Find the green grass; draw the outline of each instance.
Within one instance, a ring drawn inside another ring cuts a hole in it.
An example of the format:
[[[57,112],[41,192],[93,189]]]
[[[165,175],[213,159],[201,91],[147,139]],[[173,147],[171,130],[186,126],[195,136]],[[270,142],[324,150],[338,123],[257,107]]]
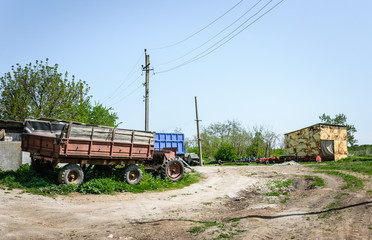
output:
[[[344,196],[348,196],[349,194],[350,193],[346,193],[342,192],[340,193],[334,197],[334,199],[339,200]]]
[[[226,162],[220,165],[225,166],[240,166],[244,165],[244,166],[248,165],[248,162]]]
[[[323,164],[317,165],[313,165],[317,168],[315,169],[324,170],[342,170],[355,172],[360,173],[367,175],[372,175],[372,161],[363,161],[359,160],[354,157],[349,157],[342,160],[340,160],[336,162],[326,162]]]
[[[321,187],[325,185],[324,180],[321,178],[317,176],[314,176],[307,175],[303,176],[303,177],[309,180],[314,181],[310,184],[310,188],[312,189],[316,187]]]
[[[211,235],[210,239],[230,239],[237,235],[246,231],[247,230],[239,229],[239,223],[238,223],[240,219],[235,219],[225,222],[220,222],[212,221],[214,222],[196,221],[191,221],[199,225],[191,227],[188,231],[189,232],[194,234],[195,236],[201,233],[206,231],[210,228],[212,228],[215,230],[207,232],[210,237]]]
[[[279,201],[283,204],[285,204],[290,198],[291,197],[286,197],[282,199]]]
[[[337,201],[329,203],[328,205],[324,207],[324,210],[329,210],[334,209],[341,206],[341,204],[340,200],[342,196],[346,195],[348,194],[341,193],[337,195],[333,198]],[[332,212],[330,211],[323,213],[319,215],[318,214],[318,218],[322,219],[330,217],[332,214]]]
[[[265,196],[276,196],[278,197],[282,195],[288,195],[288,193],[285,189],[294,184],[292,179],[280,180],[282,179],[275,179],[277,180],[272,180],[267,183],[267,185],[270,190],[270,192],[265,193]],[[288,197],[287,201],[289,199]]]
[[[359,190],[363,188],[363,180],[360,179],[354,176],[347,174],[335,171],[315,171],[315,173],[324,173],[341,177],[341,178],[347,183],[340,188],[343,190],[344,190],[348,189],[354,191]]]
[[[197,182],[201,179],[201,175],[197,173],[186,174],[182,180],[176,182],[172,182],[167,179],[163,179],[159,176],[154,176],[142,169],[143,173],[142,181],[137,185],[130,185],[123,181],[122,167],[114,168],[112,174],[102,174],[95,171],[91,170],[86,173],[84,181],[80,186],[72,185],[58,185],[57,179],[58,173],[58,169],[42,176],[38,173],[30,169],[29,165],[22,165],[17,171],[0,171],[0,186],[7,187],[8,191],[15,188],[23,189],[29,193],[51,196],[58,195],[68,194],[75,191],[85,194],[113,194],[116,192],[128,192],[139,193],[147,191],[160,191],[174,189],[179,189]]]
[[[206,229],[206,227],[204,226],[195,226],[191,228],[187,231],[194,234],[198,234],[205,231]]]

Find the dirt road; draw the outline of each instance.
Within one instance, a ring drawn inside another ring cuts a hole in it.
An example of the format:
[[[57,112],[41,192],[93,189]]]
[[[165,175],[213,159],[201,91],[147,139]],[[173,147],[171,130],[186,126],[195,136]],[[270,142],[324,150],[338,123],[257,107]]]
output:
[[[199,167],[195,168],[205,176],[200,183],[178,190],[137,194],[125,193],[113,195],[89,195],[75,194],[53,198],[27,194],[17,190],[0,190],[0,239],[204,239],[223,239],[227,238],[240,239],[372,239],[372,197],[371,193],[372,185],[371,178],[363,176],[366,185],[363,190],[353,191],[340,189],[345,183],[337,176],[313,173],[313,169],[299,165],[286,166]],[[292,183],[277,196],[277,192],[270,194],[270,184],[278,180],[284,181],[292,178]],[[320,176],[325,182],[325,186],[312,188],[313,180],[304,175]]]

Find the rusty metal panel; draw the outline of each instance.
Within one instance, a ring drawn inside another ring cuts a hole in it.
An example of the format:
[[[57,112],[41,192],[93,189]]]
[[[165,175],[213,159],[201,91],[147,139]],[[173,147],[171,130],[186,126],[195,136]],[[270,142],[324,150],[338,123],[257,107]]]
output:
[[[130,130],[118,129],[110,127],[95,126],[80,124],[69,123],[64,127],[60,136],[50,137],[43,134],[30,133],[23,135],[22,149],[33,154],[38,154],[44,157],[53,157],[60,162],[68,162],[70,158],[77,162],[78,159],[88,161],[93,158],[103,163],[107,160],[111,159],[124,160],[151,160],[154,153],[155,132],[149,132]]]
[[[54,144],[56,143],[56,139],[52,137],[50,137],[39,135],[27,134],[23,134],[22,139],[22,151],[26,151],[32,153],[37,153],[44,156],[49,157],[53,157],[58,156],[59,150],[60,149],[58,144]]]

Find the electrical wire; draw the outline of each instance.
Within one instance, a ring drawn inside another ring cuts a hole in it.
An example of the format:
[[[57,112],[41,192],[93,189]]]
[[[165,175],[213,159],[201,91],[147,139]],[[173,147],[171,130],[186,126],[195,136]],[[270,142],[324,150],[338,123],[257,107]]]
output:
[[[247,20],[244,22],[237,28],[229,34],[204,51],[195,56],[191,59],[187,61],[172,68],[163,71],[157,72],[155,74],[159,74],[171,71],[191,63],[204,57],[208,55],[216,50],[234,38],[238,35],[256,22],[270,12],[279,5],[283,2],[286,0],[283,0],[280,1],[253,21],[231,37],[229,39],[228,37],[235,32],[242,26],[251,19],[259,13],[270,4],[273,0],[271,0],[266,4],[255,14]],[[222,41],[226,39],[227,37],[228,39],[222,43]],[[215,46],[220,43],[221,44],[216,47]],[[210,51],[208,50],[213,49]]]
[[[141,73],[137,78],[132,81],[127,87],[128,88],[134,84],[142,75]],[[121,101],[120,99],[119,101]],[[122,99],[123,99],[123,98],[122,97]]]
[[[113,105],[113,106],[121,102],[128,97],[137,91],[139,90],[137,89],[140,89],[143,85],[142,84],[140,85],[135,89],[131,92],[124,96],[118,101],[111,105]]]
[[[211,38],[202,44],[192,50],[181,56],[172,60],[162,63],[153,66],[155,66],[155,67],[169,64],[181,59],[190,54],[198,49],[199,49],[211,41],[229,28],[241,19],[253,9],[261,2],[263,1],[261,0],[260,0],[250,8],[243,14],[233,22],[216,34]]]
[[[239,2],[235,4],[235,5],[220,16],[214,20],[210,23],[206,25],[206,26],[194,33],[182,40],[172,44],[166,46],[154,48],[150,48],[149,50],[159,50],[169,48],[174,46],[179,45],[179,44],[184,42],[201,32],[216,22],[227,14],[235,8],[245,0],[240,0]]]
[[[139,62],[143,56],[144,54],[144,52],[141,53],[141,54],[134,65],[133,66],[129,73],[127,74],[125,78],[119,86],[115,88],[115,90],[107,97],[102,101],[107,102],[108,102],[115,98],[117,94],[116,94],[119,89],[127,82],[131,79],[136,67],[138,67]]]
[[[209,50],[228,37],[235,32],[250,20],[258,14],[272,2],[274,0],[271,0],[268,2],[255,13],[242,23],[236,28],[224,37],[218,41],[210,47],[195,56],[187,61],[183,62],[183,63],[176,66],[167,70],[159,72],[156,73],[159,73],[157,74],[166,72],[179,68],[201,58],[197,58],[202,55]]]

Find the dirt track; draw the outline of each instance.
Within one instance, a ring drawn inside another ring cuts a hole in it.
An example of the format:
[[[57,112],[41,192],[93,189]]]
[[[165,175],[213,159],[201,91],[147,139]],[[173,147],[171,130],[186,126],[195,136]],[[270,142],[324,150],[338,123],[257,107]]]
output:
[[[137,194],[126,193],[114,195],[89,195],[75,194],[53,198],[39,196],[22,193],[18,190],[0,190],[0,239],[173,239],[221,239],[229,237],[235,239],[372,239],[372,197],[370,191],[372,187],[371,177],[359,176],[366,179],[365,188],[357,192],[340,189],[344,184],[343,180],[337,176],[313,173],[311,168],[295,165],[293,166],[253,166],[231,167],[197,167],[196,170],[202,173],[205,177],[200,183],[178,190]],[[295,183],[287,189],[289,196],[269,197],[263,193],[268,192],[267,182],[274,179],[290,179]],[[312,189],[309,181],[302,175],[316,175],[324,179],[326,186]],[[196,227],[201,227],[203,231],[191,231]],[[201,223],[208,221],[209,225]]]

